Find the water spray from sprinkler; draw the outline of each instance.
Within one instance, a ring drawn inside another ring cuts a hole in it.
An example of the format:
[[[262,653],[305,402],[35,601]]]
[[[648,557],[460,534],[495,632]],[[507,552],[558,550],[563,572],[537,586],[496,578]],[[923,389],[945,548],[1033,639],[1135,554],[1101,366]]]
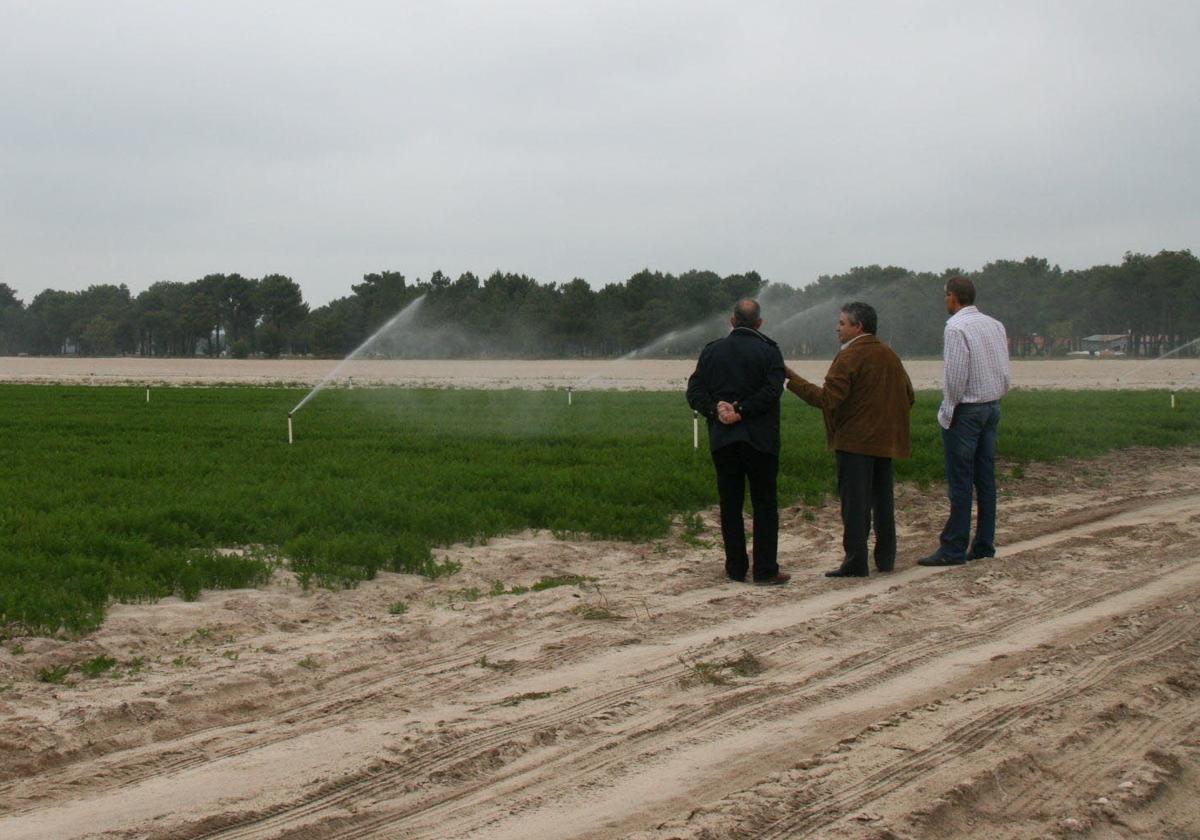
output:
[[[294,414],[338,376],[341,370],[349,363],[355,359],[380,338],[397,326],[411,320],[416,311],[424,299],[424,293],[403,308],[347,356],[308,393],[288,414],[289,443],[292,443],[292,418]]]
[[[688,327],[669,331],[646,344],[609,362],[607,367],[619,365],[624,362],[635,360],[667,348],[673,342],[686,343],[704,338],[718,329],[724,315],[714,314]],[[601,371],[589,375],[578,381],[574,387],[589,386],[594,380],[605,377],[605,373]]]
[[[782,340],[789,332],[797,327],[811,327],[808,321],[818,317],[825,319],[841,306],[836,300],[831,298],[817,303],[793,313],[767,328],[771,334]]]
[[[1127,385],[1131,379],[1142,371],[1148,366],[1171,357],[1192,346],[1200,343],[1200,338],[1197,338],[1180,345],[1168,351],[1161,354],[1153,359],[1139,361],[1129,375],[1124,377],[1117,377],[1117,384],[1121,383],[1123,378]],[[1172,407],[1174,407],[1174,396],[1172,393]]]

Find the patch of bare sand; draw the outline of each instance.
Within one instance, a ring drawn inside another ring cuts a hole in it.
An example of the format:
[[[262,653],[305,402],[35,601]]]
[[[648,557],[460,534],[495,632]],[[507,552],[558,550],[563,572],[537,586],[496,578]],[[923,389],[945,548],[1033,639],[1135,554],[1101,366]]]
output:
[[[475,388],[654,390],[682,390],[695,364],[694,360],[364,360],[347,363],[334,381],[336,385]],[[329,360],[208,359],[0,357],[0,382],[147,385],[204,385],[229,384],[316,386],[341,363]],[[1158,360],[1088,359],[1017,361],[1012,362],[1012,383],[1017,388],[1082,390],[1122,388],[1187,390],[1200,388],[1200,359],[1168,359]],[[940,360],[906,360],[905,365],[917,389],[940,389],[942,366]],[[806,360],[790,363],[802,376],[820,382],[828,368],[828,360]]]
[[[784,510],[780,552],[794,579],[787,587],[761,588],[724,582],[713,511],[696,543],[684,530],[653,544],[558,540],[535,532],[442,552],[464,564],[460,575],[436,581],[391,574],[345,592],[303,592],[285,572],[262,591],[205,592],[200,601],[116,606],[102,628],[84,640],[11,639],[0,653],[0,832],[3,838],[533,837],[612,838],[908,837],[967,838],[1194,836],[1200,829],[1200,666],[1200,450],[1119,452],[1084,464],[1028,465],[1023,479],[1002,478],[1000,557],[945,571],[916,567],[946,515],[942,494],[901,486],[897,502],[902,552],[896,573],[835,582],[820,575],[839,561],[840,526],[835,505]],[[496,580],[509,590],[555,575],[587,575],[583,584],[491,597]],[[38,682],[39,669],[73,666],[64,685]],[[118,664],[90,679],[78,666],[103,655]]]

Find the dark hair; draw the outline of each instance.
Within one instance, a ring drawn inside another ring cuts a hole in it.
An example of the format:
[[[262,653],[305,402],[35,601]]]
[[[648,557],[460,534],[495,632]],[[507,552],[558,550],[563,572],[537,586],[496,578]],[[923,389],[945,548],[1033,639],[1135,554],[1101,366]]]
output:
[[[733,312],[734,325],[737,327],[743,327],[756,328],[761,318],[761,310],[757,301],[749,298],[743,298],[736,303]]]
[[[968,279],[962,276],[955,276],[946,281],[945,287],[945,291],[953,295],[961,306],[969,306],[974,304],[976,293],[973,283]]]
[[[844,304],[840,311],[846,314],[851,324],[856,325],[862,325],[864,332],[874,335],[877,331],[878,320],[877,314],[873,307],[866,303],[857,301]]]

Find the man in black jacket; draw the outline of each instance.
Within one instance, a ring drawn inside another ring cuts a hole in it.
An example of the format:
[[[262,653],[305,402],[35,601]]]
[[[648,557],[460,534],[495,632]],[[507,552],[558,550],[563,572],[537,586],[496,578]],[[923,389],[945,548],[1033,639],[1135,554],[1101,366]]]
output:
[[[688,382],[687,399],[692,408],[708,418],[710,448],[717,475],[726,574],[731,580],[744,581],[749,565],[742,514],[747,478],[749,482],[753,514],[753,579],[756,584],[782,584],[791,576],[780,572],[777,561],[778,519],[777,485],[780,445],[780,399],[785,378],[785,366],[778,345],[758,331],[762,324],[759,304],[753,299],[741,299],[734,308],[729,335],[706,345]]]

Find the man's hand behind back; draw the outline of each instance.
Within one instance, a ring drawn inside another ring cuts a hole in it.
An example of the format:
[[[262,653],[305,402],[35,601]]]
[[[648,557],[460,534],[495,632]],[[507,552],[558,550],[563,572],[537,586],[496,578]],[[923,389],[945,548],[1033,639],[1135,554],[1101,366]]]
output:
[[[717,411],[718,419],[722,424],[731,425],[739,422],[742,418],[731,403],[724,401],[719,401],[717,405]]]

